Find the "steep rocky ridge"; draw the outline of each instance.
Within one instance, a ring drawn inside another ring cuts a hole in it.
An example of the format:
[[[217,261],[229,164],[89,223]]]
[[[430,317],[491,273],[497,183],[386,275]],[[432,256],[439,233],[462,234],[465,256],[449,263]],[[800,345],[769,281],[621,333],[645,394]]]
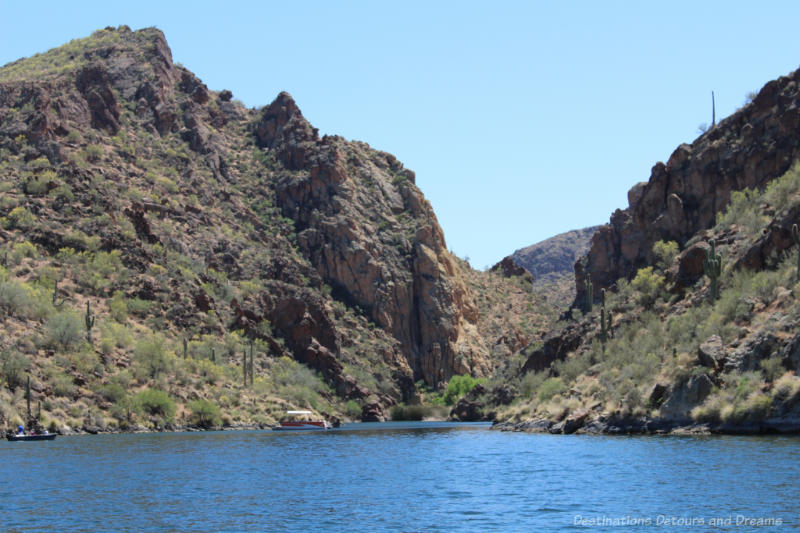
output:
[[[620,278],[630,278],[640,267],[654,263],[652,247],[657,240],[675,241],[682,246],[697,232],[712,227],[717,213],[727,205],[733,191],[762,186],[787,171],[800,152],[800,137],[797,133],[800,122],[800,94],[798,87],[800,69],[787,76],[768,82],[751,102],[707,131],[692,143],[679,145],[665,163],[656,163],[647,182],[635,185],[628,193],[629,206],[612,214],[609,224],[603,226],[594,234],[587,257],[575,263],[576,302],[583,297],[585,276],[589,273],[597,288],[609,287]]]
[[[533,275],[534,281],[553,275],[574,274],[574,262],[587,253],[592,236],[601,226],[593,226],[559,234],[534,244],[515,251],[511,256],[515,262],[526,269]]]
[[[5,361],[15,361],[28,369],[47,401],[46,416],[65,422],[71,402],[91,404],[91,428],[110,423],[112,404],[100,399],[101,391],[122,379],[131,392],[158,386],[181,400],[184,411],[192,400],[230,401],[243,346],[252,341],[257,355],[255,388],[235,389],[237,407],[267,402],[274,414],[287,406],[283,391],[294,390],[284,373],[300,373],[285,356],[318,372],[325,384],[314,398],[297,393],[289,405],[341,413],[343,401],[353,402],[370,417],[381,418],[389,404],[417,401],[415,381],[437,387],[455,374],[488,375],[508,352],[492,350],[496,339],[486,340],[476,295],[484,286],[467,283],[472,272],[449,253],[432,208],[414,183],[414,175],[391,155],[335,136],[320,137],[286,92],[262,109],[247,109],[227,91],[211,91],[187,69],[174,64],[164,36],[156,29],[110,28],[0,69],[0,170],[3,180],[0,202],[2,287],[23,299],[10,302],[4,291],[1,350]],[[52,323],[73,318],[88,304],[98,321],[92,342],[53,340]],[[151,337],[167,364],[158,368],[145,364],[143,342]],[[236,420],[253,421],[258,409],[250,407]],[[496,327],[491,335],[504,337]]]
[[[399,340],[416,378],[433,385],[446,381],[455,373],[485,375],[490,369],[476,332],[477,310],[455,266],[431,207],[414,184],[414,175],[389,154],[376,152],[363,143],[349,143],[338,137],[319,137],[287,93],[283,93],[263,111],[254,129],[257,145],[274,151],[286,168],[298,172],[281,176],[276,183],[277,201],[285,214],[295,220],[300,247],[326,282],[331,284],[335,292],[363,309],[376,324],[390,332]]]
[[[585,255],[588,250],[591,239],[600,226],[593,226],[560,234],[540,242],[515,251],[509,258],[532,274],[533,278],[533,287],[538,299],[562,310],[567,308],[575,297],[574,288],[574,265],[576,260]]]
[[[588,256],[575,263],[578,305],[545,335],[522,350],[518,368],[504,369],[493,381],[504,381],[517,389],[517,397],[505,407],[490,403],[484,409],[498,408],[502,428],[556,433],[589,432],[625,433],[698,432],[751,433],[800,432],[800,383],[796,332],[800,324],[800,255],[795,225],[800,224],[800,175],[796,73],[767,84],[752,102],[689,145],[679,146],[666,165],[656,164],[649,183],[636,185],[629,194],[630,208],[613,213],[611,224],[600,228],[593,238]],[[719,262],[717,298],[703,263],[713,254]],[[594,306],[583,300],[583,286],[589,275],[594,289]],[[667,241],[652,249],[657,240]]]

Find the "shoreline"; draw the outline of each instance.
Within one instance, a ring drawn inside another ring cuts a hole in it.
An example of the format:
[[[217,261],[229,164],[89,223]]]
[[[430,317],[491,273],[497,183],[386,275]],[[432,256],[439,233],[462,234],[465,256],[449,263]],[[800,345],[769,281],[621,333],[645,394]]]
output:
[[[264,431],[271,430],[279,424],[246,424],[242,423],[228,426],[214,426],[206,428],[195,426],[169,425],[162,428],[154,429],[143,426],[132,426],[127,429],[76,428],[64,428],[50,433],[62,436],[107,435],[115,434],[180,433],[208,432],[221,431],[227,432],[240,431]],[[341,424],[376,424],[396,422],[397,423],[414,422],[443,423],[447,422],[468,424],[472,423],[440,417],[431,417],[421,420],[397,420],[375,421],[342,421]],[[488,424],[493,421],[484,421]]]
[[[758,421],[737,424],[696,422],[689,419],[672,419],[652,418],[624,419],[599,417],[591,420],[582,420],[568,419],[557,422],[547,419],[536,419],[520,422],[495,422],[491,429],[501,431],[559,434],[600,435],[781,435],[800,435],[800,417],[771,418]]]

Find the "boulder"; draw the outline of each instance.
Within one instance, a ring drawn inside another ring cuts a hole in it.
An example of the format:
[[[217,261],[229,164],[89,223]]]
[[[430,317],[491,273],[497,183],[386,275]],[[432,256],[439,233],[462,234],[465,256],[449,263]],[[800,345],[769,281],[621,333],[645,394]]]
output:
[[[472,401],[464,397],[459,400],[450,413],[450,418],[464,422],[483,420],[482,405],[476,401]]]
[[[704,274],[703,263],[706,256],[706,251],[711,248],[708,243],[704,241],[700,241],[690,246],[681,252],[673,265],[666,271],[666,277],[672,292],[693,286]]]
[[[563,422],[563,434],[572,434],[583,426],[591,412],[587,409],[581,408],[569,414]]]
[[[508,256],[493,266],[490,270],[493,272],[498,272],[505,277],[522,277],[531,282],[533,282],[533,277],[526,269],[516,263],[512,256]]]
[[[712,390],[714,385],[708,375],[704,374],[691,377],[682,383],[674,387],[669,397],[660,409],[661,415],[666,418],[688,419],[693,408],[699,405],[705,400]]]
[[[800,372],[800,333],[797,333],[783,344],[780,353],[783,365],[789,370],[793,370],[796,374]]]
[[[575,350],[586,337],[587,331],[584,331],[589,323],[577,323],[573,322],[561,331],[551,332],[545,338],[541,347],[534,349],[530,351],[526,350],[522,353],[528,357],[522,368],[522,373],[542,371],[550,367],[555,361],[565,359],[568,353]]]
[[[491,388],[489,392],[490,399],[490,403],[494,405],[509,405],[513,400],[517,398],[519,394],[515,387],[505,384]]]
[[[742,372],[759,370],[761,361],[771,356],[778,349],[776,336],[771,333],[763,331],[759,331],[748,338],[738,347],[730,353],[725,361],[724,366],[726,372]]]
[[[703,366],[716,370],[720,369],[724,366],[727,354],[721,338],[717,335],[713,335],[700,345],[698,349],[698,363]]]
[[[362,422],[382,422],[386,420],[386,414],[382,405],[377,400],[364,404],[362,408],[361,419]]]

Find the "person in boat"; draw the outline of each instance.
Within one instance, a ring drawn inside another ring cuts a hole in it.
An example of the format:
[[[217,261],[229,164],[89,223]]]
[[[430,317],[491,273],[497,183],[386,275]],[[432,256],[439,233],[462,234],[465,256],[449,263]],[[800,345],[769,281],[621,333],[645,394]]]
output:
[[[21,425],[19,425],[17,429],[17,435],[25,435],[24,427]]]

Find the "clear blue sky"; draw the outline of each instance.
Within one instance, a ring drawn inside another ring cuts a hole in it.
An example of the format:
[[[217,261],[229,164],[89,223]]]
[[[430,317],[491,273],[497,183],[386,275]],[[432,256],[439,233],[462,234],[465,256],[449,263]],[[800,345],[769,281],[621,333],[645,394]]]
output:
[[[52,48],[105,26],[158,27],[165,33],[175,59],[194,72],[213,90],[229,89],[249,107],[268,105],[282,89],[292,94],[308,120],[324,134],[338,134],[392,153],[417,173],[417,183],[433,205],[450,248],[477,268],[490,266],[515,250],[564,231],[607,222],[612,210],[627,206],[627,190],[637,182],[647,180],[653,163],[666,160],[679,143],[693,141],[701,123],[711,123],[710,91],[715,90],[718,120],[742,105],[748,92],[758,90],[768,81],[800,66],[800,2],[673,1],[669,2],[566,2],[376,1],[242,2],[238,1],[24,2],[0,0],[0,64]]]

